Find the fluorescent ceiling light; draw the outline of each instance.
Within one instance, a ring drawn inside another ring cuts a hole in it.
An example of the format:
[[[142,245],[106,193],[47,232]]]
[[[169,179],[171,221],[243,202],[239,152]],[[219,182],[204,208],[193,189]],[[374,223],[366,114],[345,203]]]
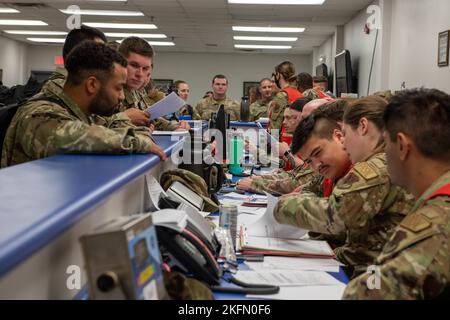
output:
[[[44,26],[48,25],[48,24],[42,21],[38,20],[0,20],[0,25],[4,25],[31,26]]]
[[[149,44],[153,46],[175,46],[175,43],[173,42],[168,42],[152,41],[148,41]]]
[[[175,43],[174,42],[170,42],[154,41],[147,41],[150,45],[155,46],[175,46]],[[117,40],[117,42],[122,43],[123,39],[119,40]]]
[[[67,33],[68,32],[50,31],[41,31],[23,30],[4,30],[4,32],[9,34],[24,35],[66,35]]]
[[[260,27],[240,26],[234,26],[232,27],[233,31],[257,32],[269,32],[290,33],[301,33],[305,31],[305,28],[297,28],[277,27]]]
[[[65,14],[71,14],[88,15],[109,16],[143,16],[145,15],[141,12],[137,11],[125,11],[103,10],[82,10],[84,9],[76,10],[75,10],[62,9],[58,10]]]
[[[1,9],[0,7],[0,13],[19,13],[21,12],[17,10],[12,8],[6,8],[2,7]]]
[[[243,36],[233,36],[234,40],[253,41],[263,41],[290,42],[294,42],[298,40],[298,38],[296,37],[261,37]]]
[[[88,22],[83,23],[83,24],[90,27],[99,28],[106,28],[127,29],[157,29],[156,25],[152,24],[141,24],[121,23],[102,23]]]
[[[64,43],[65,41],[65,39],[57,38],[28,38],[26,39],[33,42],[37,42],[54,43]]]
[[[321,5],[326,1],[324,0],[228,0],[228,3],[233,4],[263,4],[282,5]]]
[[[100,2],[125,2],[129,0],[91,0],[89,1]]]
[[[274,49],[278,50],[285,49],[292,49],[292,46],[286,46],[268,45],[247,45],[235,44],[234,46],[235,48],[248,49]]]
[[[108,37],[113,37],[124,38],[133,36],[143,38],[158,38],[160,39],[167,38],[167,36],[163,34],[152,34],[134,33],[108,33],[108,32],[104,34]]]

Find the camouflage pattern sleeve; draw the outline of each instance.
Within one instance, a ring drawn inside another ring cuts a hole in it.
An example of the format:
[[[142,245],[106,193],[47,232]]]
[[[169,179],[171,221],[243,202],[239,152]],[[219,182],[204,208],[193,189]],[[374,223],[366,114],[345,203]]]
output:
[[[173,131],[175,130],[177,126],[166,119],[165,119],[161,117],[154,120],[153,121],[153,122],[155,126],[155,130],[164,131]]]
[[[227,111],[230,115],[230,120],[233,121],[240,121],[240,103],[234,100],[228,100],[227,98],[225,106],[226,113]]]
[[[284,116],[284,111],[286,107],[288,104],[288,95],[284,92],[278,92],[270,104],[269,109],[269,115],[271,116],[270,121],[270,125],[268,129],[272,130],[276,129],[281,130],[283,120]]]
[[[261,118],[267,118],[268,116],[268,105],[264,103],[261,101],[257,101],[250,105],[250,121],[255,121]]]
[[[303,192],[299,195],[295,196],[287,196],[280,199],[274,211],[274,215],[279,223],[290,224],[312,231],[328,234],[340,234],[352,228],[364,228],[373,216],[380,212],[386,198],[389,192],[390,186],[381,177],[376,176],[370,181],[368,181],[358,174],[357,169],[352,169],[347,176],[341,179],[334,188],[332,195],[328,198],[323,198],[311,193]]]
[[[193,120],[203,120],[202,117],[202,104],[199,102],[193,109]]]
[[[262,179],[253,181],[251,186],[255,191],[262,192],[266,191],[267,192],[275,194],[288,194],[292,192],[297,188],[302,185],[307,183],[314,178],[315,174],[312,170],[303,170],[297,173],[293,172],[282,174],[277,175],[274,179]]]
[[[309,89],[303,92],[304,97],[310,98],[312,100],[320,99],[320,97],[316,91],[315,89]]]
[[[116,120],[109,124],[108,128],[101,125],[94,124],[90,125],[82,121],[73,119],[67,115],[64,109],[59,108],[61,112],[58,112],[58,108],[53,105],[51,114],[46,110],[49,106],[44,105],[35,109],[32,114],[25,116],[18,126],[17,131],[22,133],[18,138],[26,154],[35,159],[44,157],[60,153],[130,153],[132,152],[143,153],[149,152],[152,145],[149,131],[142,128],[138,128],[134,126],[127,120]]]
[[[344,292],[343,299],[435,299],[439,297],[449,297],[450,272],[449,239],[449,206],[447,201],[447,211],[445,215],[441,214],[445,211],[440,207],[425,208],[415,213],[408,215],[397,229],[384,248],[376,263],[379,272],[363,274],[351,281]],[[435,219],[442,220],[435,224]]]

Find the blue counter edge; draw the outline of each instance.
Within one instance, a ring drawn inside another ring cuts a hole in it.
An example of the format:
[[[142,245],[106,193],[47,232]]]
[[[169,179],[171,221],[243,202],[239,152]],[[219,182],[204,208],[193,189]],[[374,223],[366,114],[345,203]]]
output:
[[[137,166],[123,175],[112,184],[105,185],[95,193],[88,196],[74,206],[68,207],[61,211],[54,214],[51,218],[33,225],[28,228],[21,234],[16,235],[14,240],[0,247],[0,278],[16,266],[57,237],[86,215],[88,210],[94,207],[120,188],[148,171],[160,162],[159,158],[155,155],[151,155],[141,165]],[[184,143],[184,139],[180,139],[164,149],[165,154],[170,158],[173,150],[180,147]]]

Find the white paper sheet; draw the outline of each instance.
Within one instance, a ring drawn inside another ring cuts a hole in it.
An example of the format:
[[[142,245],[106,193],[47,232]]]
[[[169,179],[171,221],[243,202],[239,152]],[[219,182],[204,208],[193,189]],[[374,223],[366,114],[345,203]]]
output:
[[[185,130],[175,131],[160,131],[156,130],[152,132],[152,136],[168,136],[166,135],[175,136],[187,136],[190,134],[189,131]]]
[[[248,201],[254,199],[267,200],[267,196],[263,195],[250,195],[240,194],[235,192],[231,192],[231,193],[226,194],[222,197],[226,198],[239,199],[240,199],[244,201]]]
[[[318,271],[300,271],[302,272],[282,270],[262,271],[255,271],[241,270],[236,273],[235,278],[243,282],[251,284],[261,284],[281,286],[328,286],[339,285],[339,281],[327,273]]]
[[[252,299],[262,299],[285,300],[339,300],[341,299],[346,286],[343,284],[332,286],[311,286],[289,287],[280,287],[279,293],[272,295],[248,295],[245,297]]]
[[[334,259],[324,259],[308,258],[286,257],[276,257],[266,256],[264,258],[264,262],[246,262],[245,264],[251,269],[255,271],[272,270],[291,270],[298,271],[302,270],[332,272],[339,273],[339,268],[342,264]]]
[[[152,205],[155,209],[159,210],[158,201],[159,203],[160,196],[162,193],[165,197],[166,193],[156,179],[150,174],[146,174],[145,178],[149,195]]]
[[[182,107],[187,103],[183,100],[176,94],[173,92],[144,111],[150,114],[150,121],[155,119],[178,111]]]
[[[282,251],[296,253],[296,252],[301,253],[307,254],[326,255],[332,256],[333,252],[329,245],[325,241],[303,240],[284,239],[247,236],[244,240],[245,241],[244,245],[248,248],[255,248],[256,250],[267,251]]]
[[[273,215],[273,212],[277,202],[278,202],[278,198],[273,196],[269,194],[266,194],[268,201],[267,209],[262,217],[252,224],[245,226],[247,235],[251,236],[266,237],[280,238],[291,239],[299,239],[303,236],[309,231],[302,229],[292,226],[279,224],[275,219]]]
[[[250,207],[242,206],[238,206],[238,213],[241,214],[248,214],[260,216],[264,214],[266,210],[266,208],[256,207]]]

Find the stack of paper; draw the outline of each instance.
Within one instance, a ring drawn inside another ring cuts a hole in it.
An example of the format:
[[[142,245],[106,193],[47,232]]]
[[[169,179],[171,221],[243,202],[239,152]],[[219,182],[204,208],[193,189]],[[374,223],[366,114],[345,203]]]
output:
[[[279,224],[275,219],[273,215],[273,211],[279,199],[269,194],[266,194],[268,202],[267,211],[266,209],[265,214],[255,221],[250,224],[244,224],[243,226],[245,230],[246,235],[250,236],[259,237],[268,237],[288,239],[299,239],[304,236],[307,232],[307,230],[302,229],[292,226]]]
[[[308,271],[303,271],[299,272],[282,270],[268,271],[255,271],[239,270],[234,277],[238,280],[245,283],[254,285],[256,284],[280,286],[327,286],[338,285],[341,283],[326,272]]]
[[[339,269],[342,264],[335,259],[313,258],[282,257],[278,257],[266,256],[263,262],[247,262],[245,263],[251,270],[258,271],[276,270],[311,271],[322,271],[327,272],[338,273]]]
[[[240,250],[245,254],[261,254],[275,256],[300,257],[307,257],[330,258],[334,257],[333,251],[326,241],[300,240],[287,239],[264,237],[260,237],[246,236],[241,234],[240,243]]]

